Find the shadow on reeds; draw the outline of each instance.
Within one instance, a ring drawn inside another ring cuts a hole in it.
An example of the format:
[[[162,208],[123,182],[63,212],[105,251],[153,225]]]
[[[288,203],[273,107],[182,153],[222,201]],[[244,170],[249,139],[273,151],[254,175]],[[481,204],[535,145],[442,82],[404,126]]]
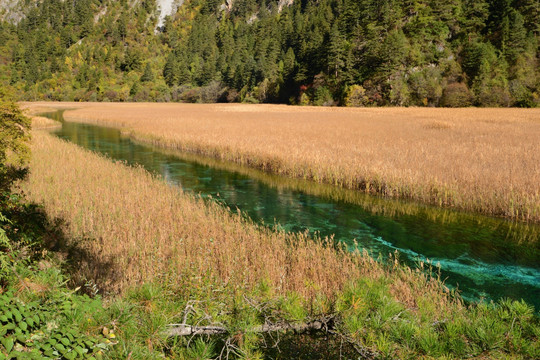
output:
[[[49,219],[46,214],[43,214],[46,218],[47,231],[44,238],[43,245],[47,250],[55,253],[62,259],[61,266],[64,273],[69,274],[70,278],[69,282],[72,287],[81,287],[81,291],[89,295],[96,295],[99,291],[102,295],[114,290],[106,285],[112,283],[114,279],[121,278],[122,275],[112,256],[107,257],[103,255],[93,253],[85,248],[84,243],[98,240],[89,238],[81,239],[74,239],[67,236],[65,231],[66,223],[64,219],[57,218],[53,219]]]
[[[17,247],[26,249],[31,259],[42,259],[45,252],[53,253],[59,260],[62,273],[69,275],[69,287],[81,287],[81,291],[89,295],[96,295],[98,287],[102,291],[108,291],[105,285],[116,277],[121,276],[112,258],[105,258],[92,253],[83,247],[86,241],[96,241],[92,239],[74,239],[69,237],[66,232],[66,220],[59,218],[51,218],[45,211],[41,205],[25,201],[23,193],[9,194],[10,198],[9,205],[0,209],[5,216],[11,220],[7,236],[15,241]]]

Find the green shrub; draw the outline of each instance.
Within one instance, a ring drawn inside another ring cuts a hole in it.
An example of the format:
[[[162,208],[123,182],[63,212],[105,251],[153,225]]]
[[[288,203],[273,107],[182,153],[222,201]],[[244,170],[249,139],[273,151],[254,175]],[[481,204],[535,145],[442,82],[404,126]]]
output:
[[[356,107],[367,106],[369,101],[366,95],[366,90],[362,86],[358,85],[353,85],[347,88],[345,99],[345,106],[350,107]]]
[[[4,229],[0,227],[0,285],[9,274],[11,272],[9,271],[11,264],[11,258],[10,254],[12,253],[12,248],[9,240]],[[0,213],[0,223],[5,223],[9,221],[7,218]]]
[[[30,134],[29,132],[31,124],[30,119],[24,115],[22,111],[17,104],[7,101],[0,101],[0,134],[2,141],[0,141],[0,176],[5,177],[8,165],[8,160],[11,165],[23,165],[29,158],[29,151],[28,142],[30,139]],[[10,185],[11,182],[6,181],[2,181],[2,185]],[[0,188],[0,190],[5,190],[5,188]],[[9,156],[9,160],[7,155],[15,155]]]
[[[320,86],[315,90],[313,104],[317,106],[331,106],[335,105],[335,103],[331,93],[327,86]]]
[[[447,86],[444,90],[441,101],[441,105],[445,107],[451,107],[455,108],[460,107],[468,107],[472,105],[473,98],[466,84],[462,83],[452,83]]]
[[[481,88],[477,95],[477,101],[480,106],[487,107],[506,107],[510,106],[511,102],[511,96],[508,90],[502,86],[494,85],[495,86]]]

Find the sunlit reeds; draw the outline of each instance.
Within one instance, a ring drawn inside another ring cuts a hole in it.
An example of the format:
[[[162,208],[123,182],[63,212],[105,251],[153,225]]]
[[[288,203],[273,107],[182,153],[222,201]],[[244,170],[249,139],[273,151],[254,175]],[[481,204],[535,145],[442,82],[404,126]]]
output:
[[[121,163],[115,163],[46,134],[36,132],[34,136],[30,179],[22,185],[30,200],[43,203],[48,214],[66,220],[68,236],[81,242],[77,244],[88,255],[88,259],[78,264],[79,276],[96,282],[102,287],[115,292],[136,284],[155,279],[166,274],[180,279],[185,276],[212,279],[221,283],[231,283],[239,287],[250,287],[263,281],[269,282],[277,293],[292,291],[307,296],[317,293],[330,297],[352,279],[362,277],[376,277],[386,276],[382,266],[367,256],[357,254],[351,255],[307,238],[303,235],[290,235],[255,226],[240,216],[230,215],[226,209],[181,192],[179,188],[169,185],[139,168],[130,168]]]
[[[65,112],[65,119],[119,127],[136,139],[160,146],[214,157],[247,165],[282,175],[307,179],[397,198],[410,198],[427,203],[527,221],[540,221],[540,109],[474,109],[382,108],[353,109],[289,107],[285,106],[216,104],[211,105],[175,104],[63,104],[64,107],[81,107],[77,110]]]
[[[32,129],[49,129],[59,127],[62,125],[58,122],[45,117],[37,116],[32,116]]]
[[[229,325],[242,318],[243,326],[236,336],[248,338],[246,328],[263,320],[249,317],[253,310],[247,297],[265,292],[264,301],[275,306],[275,311],[285,317],[300,320],[326,313],[336,315],[336,332],[361,348],[389,358],[434,357],[446,354],[450,357],[494,356],[507,353],[533,357],[538,351],[537,323],[530,307],[522,303],[507,301],[494,308],[484,305],[468,307],[447,292],[441,282],[422,271],[402,266],[396,262],[380,263],[364,254],[346,252],[302,235],[287,234],[260,227],[212,202],[207,202],[188,194],[141,169],[114,162],[42,132],[34,132],[30,179],[20,184],[29,201],[41,203],[49,217],[62,219],[67,243],[57,248],[69,250],[67,260],[75,264],[75,282],[93,284],[113,294],[144,284],[139,295],[127,293],[124,298],[138,306],[112,305],[111,313],[124,307],[137,316],[118,315],[130,324],[118,324],[118,333],[122,343],[114,348],[121,358],[130,356],[133,346],[142,359],[163,341],[160,332],[168,322],[181,321],[188,300],[196,300],[198,310],[210,312],[214,316],[201,321],[223,320]],[[182,351],[191,346],[181,341],[174,345]],[[53,237],[49,241],[51,246],[63,239]]]

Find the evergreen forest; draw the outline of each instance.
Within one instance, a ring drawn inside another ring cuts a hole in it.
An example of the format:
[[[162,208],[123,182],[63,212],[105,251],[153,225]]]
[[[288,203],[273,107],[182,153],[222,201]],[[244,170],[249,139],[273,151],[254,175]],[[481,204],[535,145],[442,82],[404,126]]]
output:
[[[305,105],[384,106],[436,106],[535,107],[540,105],[540,2],[536,0],[189,0],[176,3],[177,11],[166,18],[163,26],[157,26],[160,10],[155,0],[21,0],[3,1],[0,7],[0,83],[18,100],[94,101],[217,102],[279,103]]]

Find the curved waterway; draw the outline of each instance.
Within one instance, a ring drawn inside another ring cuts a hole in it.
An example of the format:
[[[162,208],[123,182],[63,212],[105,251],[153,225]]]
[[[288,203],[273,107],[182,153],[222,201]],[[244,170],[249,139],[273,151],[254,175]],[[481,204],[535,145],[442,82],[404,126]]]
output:
[[[387,200],[357,192],[311,182],[269,175],[262,172],[233,164],[187,154],[170,152],[134,142],[116,129],[63,121],[62,112],[44,114],[62,122],[62,128],[54,131],[55,135],[88,149],[104,154],[113,159],[125,161],[129,164],[139,164],[151,172],[159,174],[167,181],[180,187],[186,191],[219,201],[233,210],[239,209],[255,222],[280,227],[288,231],[309,231],[323,237],[330,236],[352,248],[356,246],[366,249],[375,257],[388,255],[397,251],[401,260],[411,266],[427,260],[440,267],[441,277],[449,287],[457,288],[466,300],[510,298],[525,300],[540,310],[540,226],[520,223],[433,207],[405,201]]]

